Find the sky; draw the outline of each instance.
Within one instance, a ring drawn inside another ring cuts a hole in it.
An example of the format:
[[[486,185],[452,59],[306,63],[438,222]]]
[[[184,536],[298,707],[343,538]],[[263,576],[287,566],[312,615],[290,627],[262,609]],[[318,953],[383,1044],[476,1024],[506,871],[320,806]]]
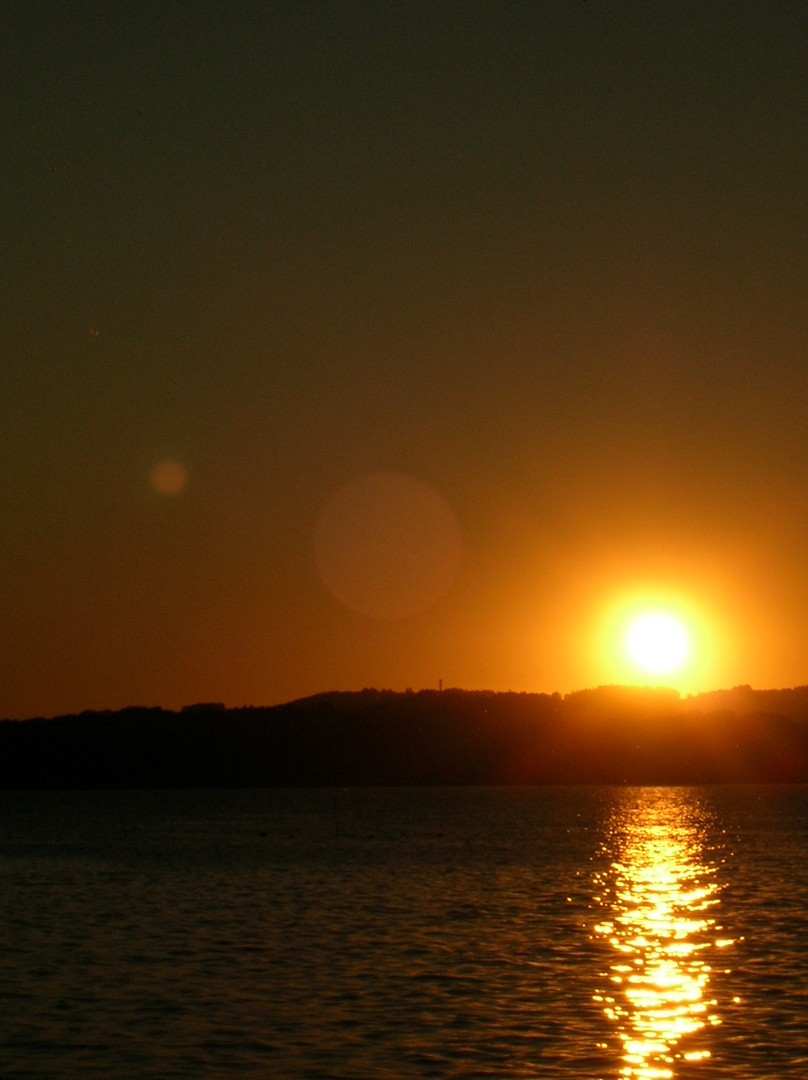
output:
[[[687,693],[741,684],[772,688],[808,683],[808,142],[807,7],[793,2],[458,2],[104,2],[32,0],[3,5],[0,144],[0,716],[15,718],[139,704],[175,708],[198,700],[262,706],[333,689],[433,687],[558,692],[645,678],[626,665],[621,635],[635,613],[669,612],[688,627],[688,663],[664,682]]]

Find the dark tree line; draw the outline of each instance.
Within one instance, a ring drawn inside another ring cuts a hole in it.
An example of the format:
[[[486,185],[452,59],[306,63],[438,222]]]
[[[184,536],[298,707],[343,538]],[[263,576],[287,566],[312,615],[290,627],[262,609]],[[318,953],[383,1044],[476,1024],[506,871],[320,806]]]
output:
[[[326,694],[275,707],[227,709],[214,704],[194,706],[177,713],[153,707],[0,723],[0,788],[313,786],[596,783],[677,784],[732,782],[808,782],[808,689],[761,692],[744,688],[680,701],[675,692],[612,687],[566,695],[438,691],[399,694],[389,691]]]

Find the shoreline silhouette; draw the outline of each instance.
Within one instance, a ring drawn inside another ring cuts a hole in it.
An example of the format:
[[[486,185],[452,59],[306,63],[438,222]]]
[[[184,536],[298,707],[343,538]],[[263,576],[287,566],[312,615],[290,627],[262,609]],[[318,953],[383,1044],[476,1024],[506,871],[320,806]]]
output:
[[[808,782],[808,687],[757,691],[746,685],[682,698],[671,689],[611,686],[560,694],[446,690],[329,692],[275,706],[228,708],[218,703],[197,703],[177,712],[157,707],[136,707],[0,723],[0,785],[1,789],[336,786],[786,783]]]

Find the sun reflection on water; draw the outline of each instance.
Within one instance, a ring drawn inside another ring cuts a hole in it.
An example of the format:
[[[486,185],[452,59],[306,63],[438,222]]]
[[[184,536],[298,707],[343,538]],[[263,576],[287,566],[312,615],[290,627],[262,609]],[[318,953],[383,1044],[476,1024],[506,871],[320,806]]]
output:
[[[597,901],[604,911],[594,933],[611,944],[614,959],[594,1000],[601,1005],[622,1048],[620,1075],[629,1078],[674,1078],[677,1062],[697,1063],[710,1060],[709,1029],[721,1023],[710,991],[711,959],[715,951],[733,943],[719,937],[716,919],[720,887],[716,877],[716,866],[709,861],[702,838],[705,821],[693,793],[675,789],[633,789],[613,815],[604,848],[612,863],[596,875]]]

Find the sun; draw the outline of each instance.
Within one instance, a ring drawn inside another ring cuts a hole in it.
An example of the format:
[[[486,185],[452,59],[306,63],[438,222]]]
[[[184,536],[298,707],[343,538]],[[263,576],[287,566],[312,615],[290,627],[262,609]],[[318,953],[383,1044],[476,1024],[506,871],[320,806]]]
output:
[[[691,650],[689,634],[682,620],[666,612],[654,611],[639,615],[630,622],[625,637],[625,647],[630,659],[635,666],[655,674],[665,674],[678,671],[686,662]]]
[[[591,624],[589,643],[593,665],[591,681],[611,685],[664,685],[685,694],[698,692],[714,681],[719,641],[726,640],[727,632],[709,608],[709,601],[674,584],[649,585],[630,583],[608,593]]]

